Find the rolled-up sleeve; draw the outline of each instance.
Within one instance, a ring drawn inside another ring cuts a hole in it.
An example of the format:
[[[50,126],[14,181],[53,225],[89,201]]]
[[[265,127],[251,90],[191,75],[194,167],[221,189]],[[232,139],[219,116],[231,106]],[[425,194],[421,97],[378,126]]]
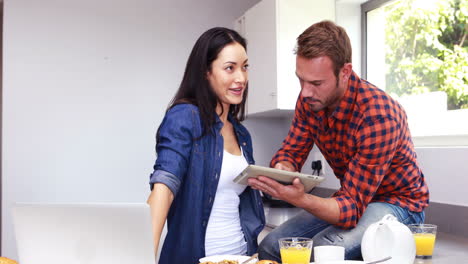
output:
[[[164,184],[176,195],[185,176],[189,165],[190,156],[194,138],[193,131],[195,114],[194,116],[195,107],[186,105],[177,105],[169,110],[161,123],[157,137],[157,143],[156,147],[157,159],[154,167],[154,171],[150,176],[150,187],[152,190],[155,183],[160,183]]]

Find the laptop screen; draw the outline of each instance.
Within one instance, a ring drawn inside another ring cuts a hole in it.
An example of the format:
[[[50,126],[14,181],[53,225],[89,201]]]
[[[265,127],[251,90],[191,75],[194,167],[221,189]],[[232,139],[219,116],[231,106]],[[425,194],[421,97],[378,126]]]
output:
[[[145,204],[126,204],[118,203],[96,204],[32,204],[18,203],[13,208],[13,218],[19,258],[19,263],[32,264],[76,264],[80,263],[93,264],[141,263],[155,263],[149,206]]]

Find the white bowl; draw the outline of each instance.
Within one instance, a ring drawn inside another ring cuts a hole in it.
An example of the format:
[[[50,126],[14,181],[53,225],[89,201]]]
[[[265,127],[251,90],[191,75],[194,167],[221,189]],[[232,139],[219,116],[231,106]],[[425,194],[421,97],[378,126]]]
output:
[[[199,259],[199,263],[211,261],[212,262],[218,262],[224,260],[232,260],[237,261],[240,263],[250,258],[250,256],[234,255],[216,255],[212,256],[209,256],[202,258]],[[259,260],[257,259],[256,258],[250,261],[248,262],[254,264],[255,263]]]

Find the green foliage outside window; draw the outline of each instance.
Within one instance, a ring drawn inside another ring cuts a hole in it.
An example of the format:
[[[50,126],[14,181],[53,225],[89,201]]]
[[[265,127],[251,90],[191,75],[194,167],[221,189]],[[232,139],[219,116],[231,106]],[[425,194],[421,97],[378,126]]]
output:
[[[404,95],[417,94],[433,91],[444,91],[448,97],[448,109],[468,109],[468,27],[467,23],[468,11],[468,0],[399,0],[385,7],[386,21],[386,62],[387,66],[386,79],[386,90],[391,93],[400,96]]]

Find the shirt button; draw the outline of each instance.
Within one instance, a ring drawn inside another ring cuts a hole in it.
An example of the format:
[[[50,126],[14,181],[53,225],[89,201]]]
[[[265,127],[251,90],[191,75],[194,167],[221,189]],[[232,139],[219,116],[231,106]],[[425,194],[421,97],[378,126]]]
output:
[[[213,200],[211,196],[209,199],[209,203],[211,204]]]
[[[221,156],[221,152],[218,153],[219,157]]]
[[[244,147],[246,144],[246,142],[243,142]]]
[[[205,227],[207,225],[206,221],[203,221],[203,226]]]
[[[215,174],[215,178],[217,179],[218,178],[218,174]]]

